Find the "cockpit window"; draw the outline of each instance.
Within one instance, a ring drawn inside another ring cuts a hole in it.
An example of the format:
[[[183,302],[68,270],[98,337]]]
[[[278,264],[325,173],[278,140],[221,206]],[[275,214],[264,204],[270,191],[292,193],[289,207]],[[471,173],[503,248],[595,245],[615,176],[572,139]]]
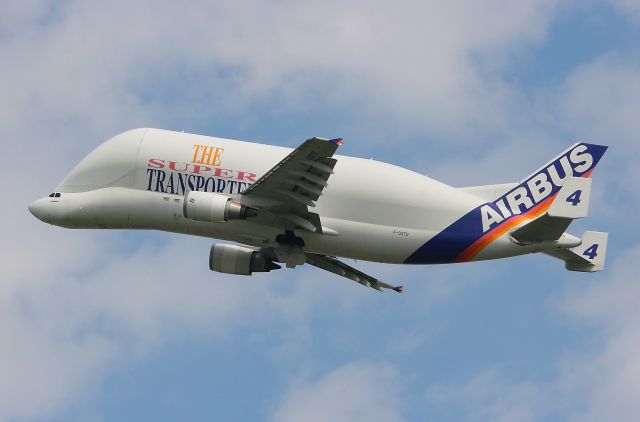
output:
[[[61,197],[61,193],[55,193],[55,195],[54,197],[58,198],[56,197]]]
[[[55,193],[51,193],[51,194],[47,196],[49,197],[54,197],[55,195]]]
[[[61,197],[61,193],[57,192],[53,193],[52,193],[47,196],[53,198],[55,198],[53,197],[57,198]]]

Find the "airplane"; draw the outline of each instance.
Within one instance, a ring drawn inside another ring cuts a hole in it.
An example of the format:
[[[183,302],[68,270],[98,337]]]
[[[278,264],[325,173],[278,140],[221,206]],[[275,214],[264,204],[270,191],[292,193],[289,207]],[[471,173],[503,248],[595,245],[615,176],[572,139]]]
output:
[[[150,229],[220,239],[236,243],[213,243],[209,253],[209,268],[215,272],[243,275],[295,267],[306,263],[383,292],[386,288],[402,293],[403,287],[380,280],[343,262],[338,257],[393,264],[431,264],[456,263],[504,258],[540,252],[562,260],[569,271],[591,272],[604,270],[608,233],[587,230],[581,238],[565,233],[572,220],[587,216],[591,186],[591,173],[608,147],[578,142],[519,182],[457,188],[412,171],[376,160],[335,155],[343,139],[310,138],[295,149],[150,128],[128,130],[104,142],[80,161],[51,194],[28,205],[31,214],[46,223],[67,228]]]

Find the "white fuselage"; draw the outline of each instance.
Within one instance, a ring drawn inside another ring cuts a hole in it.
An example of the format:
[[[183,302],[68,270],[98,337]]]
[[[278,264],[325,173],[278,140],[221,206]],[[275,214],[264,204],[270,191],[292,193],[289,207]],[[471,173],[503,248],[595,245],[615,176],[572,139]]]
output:
[[[55,225],[71,228],[153,229],[223,239],[259,247],[276,246],[275,237],[283,232],[274,226],[255,222],[250,219],[216,223],[194,221],[183,217],[183,197],[187,190],[202,190],[236,196],[292,151],[288,148],[154,129],[135,129],[121,134],[107,141],[82,160],[56,189],[60,196],[43,198],[31,204],[30,209],[38,218]],[[329,229],[323,234],[301,231],[295,233],[305,240],[305,252],[391,263],[403,263],[425,243],[486,201],[466,191],[455,188],[409,170],[379,161],[336,155],[337,163],[326,187],[313,210],[321,217],[322,226]],[[473,259],[490,259],[538,251],[536,246],[515,246],[505,233],[482,249]],[[452,238],[450,242],[467,240]]]

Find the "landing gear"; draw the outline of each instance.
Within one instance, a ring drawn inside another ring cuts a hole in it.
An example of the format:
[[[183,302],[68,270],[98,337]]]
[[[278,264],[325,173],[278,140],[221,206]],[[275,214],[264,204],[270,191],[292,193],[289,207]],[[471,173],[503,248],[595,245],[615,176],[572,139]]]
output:
[[[303,249],[305,245],[304,240],[293,233],[293,231],[288,230],[283,234],[281,234],[276,237],[276,241],[278,245],[274,250],[279,261],[285,263],[287,268],[293,268],[298,265],[303,265],[306,261],[306,256]]]

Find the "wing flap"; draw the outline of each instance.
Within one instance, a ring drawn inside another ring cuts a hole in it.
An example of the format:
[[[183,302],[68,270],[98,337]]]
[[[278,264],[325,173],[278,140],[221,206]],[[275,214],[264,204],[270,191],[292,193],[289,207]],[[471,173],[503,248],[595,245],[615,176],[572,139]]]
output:
[[[322,269],[352,280],[367,287],[373,288],[379,291],[383,291],[385,289],[391,289],[400,293],[404,290],[402,286],[393,286],[374,277],[360,271],[333,257],[318,254],[306,253],[306,262],[321,269]]]
[[[286,230],[300,229],[312,232],[323,233],[319,217],[316,213],[310,212],[308,207],[315,207],[317,201],[320,197],[337,162],[332,156],[342,143],[341,139],[327,139],[315,137],[306,141],[284,158],[255,182],[242,192],[243,203],[274,215],[273,221]]]

